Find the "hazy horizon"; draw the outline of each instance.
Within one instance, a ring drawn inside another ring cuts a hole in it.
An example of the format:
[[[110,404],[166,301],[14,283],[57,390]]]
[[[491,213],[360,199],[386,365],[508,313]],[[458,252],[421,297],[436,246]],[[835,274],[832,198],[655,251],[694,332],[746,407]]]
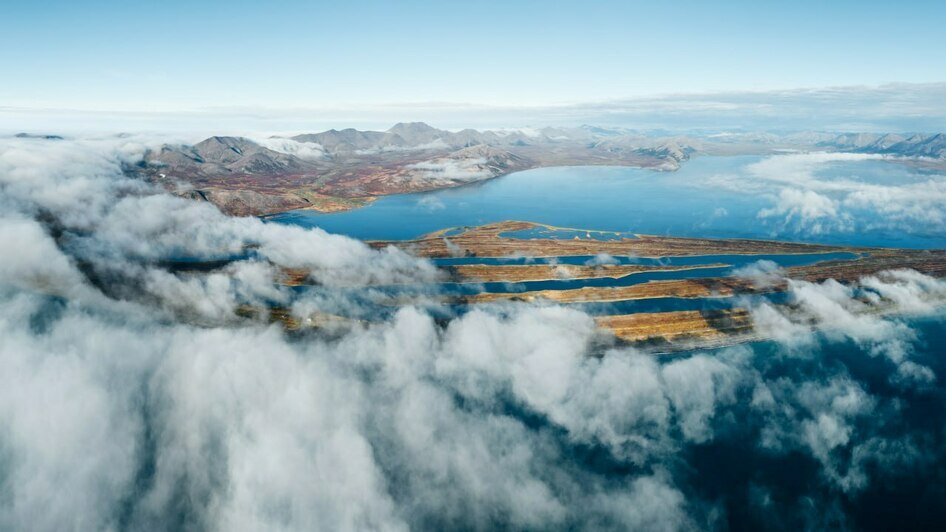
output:
[[[798,131],[810,130],[846,132],[934,132],[946,129],[946,110],[940,104],[946,97],[946,83],[909,84],[898,83],[878,86],[827,87],[772,91],[737,91],[658,95],[547,106],[518,107],[455,103],[386,104],[344,107],[211,107],[170,111],[94,110],[0,106],[0,116],[4,117],[0,133],[9,134],[24,131],[35,133],[111,133],[143,131],[203,134],[289,134],[348,128],[383,130],[398,122],[422,121],[443,129],[492,129],[553,126],[566,127],[585,125],[617,127],[643,131],[664,131],[671,134],[699,131]]]

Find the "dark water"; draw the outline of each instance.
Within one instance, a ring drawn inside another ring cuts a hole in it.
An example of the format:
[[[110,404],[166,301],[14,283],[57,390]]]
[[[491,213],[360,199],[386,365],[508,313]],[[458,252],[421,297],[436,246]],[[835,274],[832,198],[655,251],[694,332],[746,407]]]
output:
[[[658,280],[697,279],[732,275],[734,270],[762,260],[768,260],[782,267],[807,265],[830,260],[840,260],[854,258],[856,254],[846,253],[824,254],[741,256],[712,255],[699,257],[700,261],[691,263],[692,266],[722,263],[729,266],[713,267],[705,267],[681,270],[659,271],[646,271],[615,278],[603,277],[584,279],[573,279],[530,281],[511,283],[502,282],[478,283],[464,291],[464,285],[448,284],[441,286],[449,293],[459,292],[463,293],[478,292],[517,292],[547,290],[564,290],[588,287],[611,287],[630,286]],[[692,260],[698,257],[687,257]]]
[[[864,488],[846,491],[823,481],[822,465],[810,455],[798,452],[776,452],[763,450],[758,446],[762,420],[737,405],[732,408],[733,418],[721,423],[715,440],[687,447],[681,456],[692,472],[687,478],[696,494],[725,508],[721,525],[732,530],[943,530],[946,525],[946,388],[942,379],[946,372],[946,321],[940,316],[904,321],[917,334],[911,359],[934,370],[939,380],[927,386],[902,386],[891,382],[891,362],[881,356],[870,356],[862,345],[849,341],[824,341],[807,358],[785,357],[781,346],[774,342],[757,342],[749,345],[756,368],[765,379],[799,383],[824,381],[828,375],[842,375],[860,385],[873,399],[875,413],[856,422],[850,443],[833,452],[841,465],[853,455],[853,447],[873,438],[907,442],[919,449],[919,454],[894,458],[894,466],[870,462],[865,469],[869,479]],[[767,504],[759,504],[759,492],[766,494]],[[752,401],[747,395],[740,400]]]

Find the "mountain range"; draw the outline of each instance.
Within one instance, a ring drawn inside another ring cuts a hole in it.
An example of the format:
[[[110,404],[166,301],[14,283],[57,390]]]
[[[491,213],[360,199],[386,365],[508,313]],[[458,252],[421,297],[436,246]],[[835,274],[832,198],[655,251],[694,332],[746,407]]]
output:
[[[446,131],[421,122],[398,123],[386,131],[363,131],[349,128],[284,137],[257,138],[214,136],[192,145],[166,145],[147,153],[141,165],[130,169],[180,194],[212,202],[226,212],[241,215],[258,215],[303,208],[331,211],[358,207],[378,196],[459,186],[530,168],[565,165],[623,165],[673,171],[695,154],[769,154],[791,149],[885,154],[946,168],[946,137],[942,134],[897,134],[798,132],[782,134],[768,133],[733,133],[667,136],[655,135],[619,128],[592,127]]]

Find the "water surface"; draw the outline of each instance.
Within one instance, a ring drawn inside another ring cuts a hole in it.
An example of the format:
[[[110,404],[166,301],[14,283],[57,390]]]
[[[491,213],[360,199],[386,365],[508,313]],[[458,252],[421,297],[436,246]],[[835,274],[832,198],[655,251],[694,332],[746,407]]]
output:
[[[767,158],[758,156],[701,156],[687,162],[677,172],[659,172],[647,169],[620,167],[564,167],[535,169],[508,175],[478,184],[433,192],[382,197],[367,207],[341,213],[321,214],[310,211],[296,211],[269,217],[269,221],[319,227],[328,231],[365,239],[407,239],[448,227],[480,225],[505,220],[527,220],[561,227],[645,234],[716,238],[763,238],[852,245],[929,248],[946,247],[946,237],[939,226],[885,218],[885,212],[850,209],[841,213],[837,223],[819,222],[815,231],[811,226],[798,227],[777,217],[762,217],[759,213],[774,206],[779,191],[794,184],[760,179],[752,166]],[[931,181],[946,181],[946,177],[883,160],[831,161],[810,170],[822,188],[841,187],[841,183],[859,182],[865,186],[899,186]],[[537,229],[510,236],[525,238],[535,236],[573,238],[574,231],[553,232]],[[614,238],[609,233],[588,233],[589,238]]]

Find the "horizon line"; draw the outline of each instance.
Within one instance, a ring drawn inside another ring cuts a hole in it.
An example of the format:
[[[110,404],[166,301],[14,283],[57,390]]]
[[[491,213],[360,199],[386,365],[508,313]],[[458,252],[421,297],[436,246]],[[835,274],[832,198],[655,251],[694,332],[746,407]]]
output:
[[[124,107],[105,108],[96,106],[68,105],[61,106],[44,104],[28,105],[0,105],[0,112],[25,112],[48,113],[63,112],[89,114],[139,115],[232,113],[237,114],[253,114],[299,112],[379,111],[418,110],[459,111],[488,110],[497,111],[510,110],[561,110],[639,102],[696,99],[719,97],[797,95],[845,92],[885,92],[898,89],[905,90],[940,89],[946,90],[946,80],[934,82],[889,82],[878,84],[803,86],[787,88],[726,90],[712,91],[691,91],[656,93],[592,100],[579,100],[550,102],[534,104],[524,103],[504,103],[449,101],[355,102],[341,102],[325,105],[294,105],[276,106],[265,104],[239,104],[214,106]]]

